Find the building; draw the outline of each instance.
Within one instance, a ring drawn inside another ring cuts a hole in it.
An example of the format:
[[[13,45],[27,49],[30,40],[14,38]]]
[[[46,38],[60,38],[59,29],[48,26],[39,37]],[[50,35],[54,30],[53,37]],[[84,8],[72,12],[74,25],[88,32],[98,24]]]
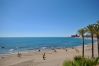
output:
[[[79,37],[80,37],[80,36],[76,34],[77,35],[71,35],[71,37],[76,37],[74,38]]]

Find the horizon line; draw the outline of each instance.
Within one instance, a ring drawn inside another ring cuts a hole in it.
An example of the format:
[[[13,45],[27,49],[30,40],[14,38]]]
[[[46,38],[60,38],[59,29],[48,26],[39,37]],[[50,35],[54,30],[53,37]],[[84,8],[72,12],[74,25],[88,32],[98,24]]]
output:
[[[46,36],[49,37],[71,37],[69,36]],[[6,38],[5,35],[4,37],[0,37],[1,38]],[[17,36],[11,36],[12,38]],[[20,37],[24,37],[22,36],[20,36]],[[44,36],[39,36],[42,37]],[[25,37],[27,37],[26,35]],[[44,37],[46,37],[45,35]],[[10,38],[9,36],[8,38]],[[33,36],[32,35],[32,37],[33,37]],[[37,37],[38,37],[38,36],[37,35]],[[19,36],[18,36],[18,37],[19,37]]]

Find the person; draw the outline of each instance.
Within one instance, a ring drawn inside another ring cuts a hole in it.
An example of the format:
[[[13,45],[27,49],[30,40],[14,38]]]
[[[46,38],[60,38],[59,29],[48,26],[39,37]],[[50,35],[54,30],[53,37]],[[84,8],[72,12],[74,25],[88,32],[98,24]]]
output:
[[[43,59],[44,61],[46,57],[45,56],[45,52],[43,55]]]
[[[67,48],[66,51],[67,53]]]
[[[1,57],[1,59],[4,59],[6,57]]]
[[[71,48],[74,49],[74,47]]]
[[[53,49],[55,53],[56,51],[57,53],[56,49]]]
[[[22,54],[18,52],[17,56],[20,57],[22,56]]]
[[[56,49],[51,49],[55,52],[57,52]]]
[[[39,48],[38,52],[42,51],[40,50]]]

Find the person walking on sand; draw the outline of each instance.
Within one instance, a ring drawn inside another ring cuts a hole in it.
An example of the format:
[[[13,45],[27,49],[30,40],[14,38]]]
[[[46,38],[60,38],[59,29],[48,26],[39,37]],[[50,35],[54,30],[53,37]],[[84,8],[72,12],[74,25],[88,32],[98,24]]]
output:
[[[45,52],[43,55],[43,59],[44,61],[46,57],[45,56]]]

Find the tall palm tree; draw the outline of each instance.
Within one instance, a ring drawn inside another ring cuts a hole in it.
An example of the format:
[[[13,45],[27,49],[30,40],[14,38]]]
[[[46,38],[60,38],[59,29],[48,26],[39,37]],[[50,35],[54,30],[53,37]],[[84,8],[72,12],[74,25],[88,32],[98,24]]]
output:
[[[85,32],[86,32],[84,28],[83,28],[79,30],[78,31],[79,34],[82,38],[82,44],[83,42],[82,49],[82,57],[84,57],[84,36]]]
[[[94,25],[92,24],[90,25],[88,25],[87,28],[88,32],[91,34],[92,46],[92,59],[94,56],[94,42],[93,38],[94,32]]]
[[[94,25],[94,31],[96,35],[97,39],[98,51],[98,58],[99,56],[99,21],[95,24]]]

